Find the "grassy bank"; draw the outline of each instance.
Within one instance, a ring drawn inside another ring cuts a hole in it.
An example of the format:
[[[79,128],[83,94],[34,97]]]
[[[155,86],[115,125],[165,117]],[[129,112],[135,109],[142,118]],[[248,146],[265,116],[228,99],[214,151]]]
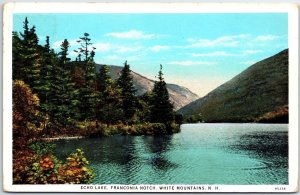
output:
[[[176,133],[180,132],[180,125],[173,123],[169,125],[166,125],[162,123],[144,123],[128,125],[120,123],[118,124],[107,124],[99,123],[95,121],[87,121],[85,122],[78,122],[68,127],[59,127],[57,126],[50,128],[46,134],[41,135],[41,140],[50,141],[56,139],[64,139],[75,138],[73,139],[84,137],[96,137],[118,135],[131,135],[135,136],[146,135],[165,135],[170,133],[168,132]]]

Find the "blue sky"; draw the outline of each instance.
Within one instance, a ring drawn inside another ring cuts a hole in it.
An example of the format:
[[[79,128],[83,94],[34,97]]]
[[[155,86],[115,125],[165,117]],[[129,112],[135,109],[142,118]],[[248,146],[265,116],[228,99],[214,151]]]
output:
[[[186,87],[200,96],[204,96],[213,89],[227,81],[254,63],[288,48],[288,15],[283,13],[215,14],[209,14],[14,14],[13,21],[13,31],[23,32],[23,21],[27,15],[30,27],[35,24],[40,44],[45,44],[45,37],[49,35],[52,48],[59,52],[59,46],[66,37],[71,45],[69,56],[74,60],[76,56],[73,50],[78,48],[76,40],[86,32],[90,34],[91,41],[96,49],[95,62],[103,64],[121,65],[127,60],[132,70],[154,80],[159,68],[159,64],[162,64],[166,82],[178,84]]]

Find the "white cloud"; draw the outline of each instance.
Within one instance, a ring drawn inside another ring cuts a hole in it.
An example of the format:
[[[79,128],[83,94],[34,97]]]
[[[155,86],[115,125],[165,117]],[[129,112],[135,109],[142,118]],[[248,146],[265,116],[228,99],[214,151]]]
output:
[[[146,34],[142,31],[132,30],[125,32],[115,32],[107,33],[106,36],[108,36],[117,38],[128,39],[149,39],[154,37],[154,34]]]
[[[59,49],[62,42],[63,41],[57,41],[53,43],[52,46],[53,49]]]
[[[248,55],[255,54],[263,52],[262,50],[244,50],[243,53],[244,55]]]
[[[169,46],[161,45],[155,45],[157,46],[150,47],[150,50],[154,52],[158,52],[162,50],[168,50],[171,48]]]
[[[204,53],[193,53],[192,56],[195,57],[209,57],[224,56],[234,56],[235,54],[224,52],[226,51],[214,51],[216,52]]]
[[[72,57],[77,57],[78,55],[78,53],[72,50],[72,51],[69,52],[69,56]]]
[[[68,41],[70,45],[70,47],[75,47],[76,45],[76,47],[80,45],[80,42],[79,44],[78,39],[74,39],[72,40],[68,40]]]
[[[203,65],[214,65],[217,63],[215,62],[199,61],[194,61],[187,60],[183,61],[172,61],[166,64],[174,65],[185,66]]]
[[[96,48],[95,51],[96,52],[106,52],[112,49],[113,47],[114,46],[109,43],[97,43],[92,46]]]
[[[255,41],[270,41],[274,40],[278,38],[278,36],[274,35],[259,35],[261,36],[257,36],[254,40]]]
[[[101,59],[110,60],[115,60],[119,59],[120,56],[116,55],[108,55],[110,56],[106,56]]]
[[[198,39],[188,38],[190,39],[186,40],[192,44],[187,47],[213,47],[218,46],[235,47],[239,45],[241,39],[244,39],[248,37],[249,36],[245,34],[241,34],[239,35],[225,36],[219,37],[215,39],[212,40],[208,39]]]
[[[117,45],[119,46],[115,46],[115,52],[120,53],[135,52],[140,50],[144,47],[138,46],[133,46],[135,45],[127,46],[123,46]]]
[[[95,52],[107,52],[120,53],[135,52],[140,50],[144,48],[143,47],[139,45],[132,45],[126,46],[128,45],[123,45],[107,43],[96,43],[92,45],[92,47],[96,47]]]

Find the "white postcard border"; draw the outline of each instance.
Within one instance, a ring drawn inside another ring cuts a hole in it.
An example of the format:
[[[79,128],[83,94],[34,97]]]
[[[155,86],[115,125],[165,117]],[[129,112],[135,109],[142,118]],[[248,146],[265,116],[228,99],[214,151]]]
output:
[[[298,191],[298,93],[299,35],[298,28],[299,30],[299,16],[297,4],[275,3],[177,3],[7,3],[4,8],[3,21],[3,119],[3,153],[3,187],[5,191],[24,192],[293,192]],[[288,13],[289,75],[289,143],[289,185],[67,185],[13,185],[12,180],[12,89],[12,18],[14,13],[275,13]],[[160,191],[160,187],[166,188]]]

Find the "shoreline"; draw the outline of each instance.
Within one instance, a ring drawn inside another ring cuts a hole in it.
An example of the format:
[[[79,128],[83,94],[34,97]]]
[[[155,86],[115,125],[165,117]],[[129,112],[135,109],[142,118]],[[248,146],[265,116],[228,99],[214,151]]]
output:
[[[46,141],[46,142],[50,141],[65,140],[79,139],[86,138],[85,136],[70,136],[64,135],[66,136],[56,137],[48,137],[38,139],[41,141]]]

